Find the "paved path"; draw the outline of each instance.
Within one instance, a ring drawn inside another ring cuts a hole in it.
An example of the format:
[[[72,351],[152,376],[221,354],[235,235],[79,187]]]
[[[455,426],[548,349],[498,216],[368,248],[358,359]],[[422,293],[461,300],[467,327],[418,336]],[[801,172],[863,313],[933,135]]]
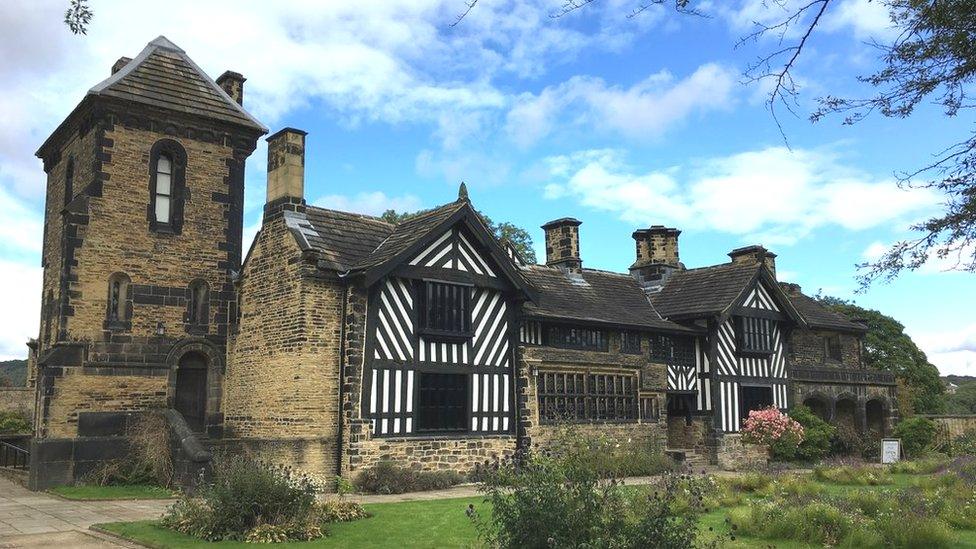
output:
[[[159,516],[171,502],[166,500],[96,501],[67,501],[42,492],[33,492],[7,479],[0,477],[0,548],[5,549],[15,547],[57,547],[62,549],[77,547],[134,547],[87,530],[91,525],[97,523],[151,519]]]

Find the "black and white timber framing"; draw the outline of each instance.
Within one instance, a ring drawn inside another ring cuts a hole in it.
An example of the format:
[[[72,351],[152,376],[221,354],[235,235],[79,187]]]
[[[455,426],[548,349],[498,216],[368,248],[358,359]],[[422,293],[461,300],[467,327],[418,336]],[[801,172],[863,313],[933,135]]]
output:
[[[363,410],[372,423],[374,436],[399,436],[428,433],[418,416],[423,375],[438,373],[463,374],[467,376],[465,431],[471,433],[509,433],[514,424],[513,396],[515,331],[512,287],[499,275],[501,269],[474,236],[459,224],[438,235],[405,263],[406,267],[374,284],[369,311],[367,350],[369,365],[364,375]],[[442,311],[446,314],[469,315],[470,332],[454,334],[433,333],[422,328],[427,285],[432,284],[468,294],[464,301],[471,310]]]

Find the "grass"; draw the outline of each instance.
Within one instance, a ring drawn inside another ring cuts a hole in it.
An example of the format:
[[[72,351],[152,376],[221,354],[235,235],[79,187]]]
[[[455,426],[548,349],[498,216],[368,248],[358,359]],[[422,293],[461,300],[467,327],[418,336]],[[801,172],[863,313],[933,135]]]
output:
[[[275,546],[328,547],[367,547],[379,549],[454,547],[470,547],[478,545],[476,528],[464,514],[469,504],[474,504],[482,513],[484,504],[481,497],[396,503],[368,504],[363,506],[374,516],[363,520],[329,525],[327,537],[309,542],[291,542]],[[97,525],[98,529],[156,548],[178,549],[194,547],[252,548],[256,545],[239,542],[224,542],[210,543],[160,527],[155,521],[112,523]]]
[[[57,486],[50,489],[51,493],[70,500],[122,500],[145,499],[164,499],[173,498],[178,495],[171,490],[157,486],[141,485],[111,486],[85,485],[77,485],[75,486]]]
[[[316,547],[364,547],[389,548],[480,547],[476,528],[466,517],[464,511],[472,503],[482,515],[489,511],[481,497],[464,498],[364,505],[372,517],[364,520],[330,525],[328,537],[311,542],[296,542],[284,545]],[[716,508],[701,517],[700,524],[705,537],[734,533],[736,540],[724,542],[723,547],[764,549],[774,545],[778,549],[810,549],[823,546],[782,539],[771,540],[741,535],[739,531],[731,532],[726,518],[736,510],[745,510],[747,501],[767,497],[761,484],[750,480],[735,483],[744,485],[745,492],[739,502]],[[243,543],[232,542],[208,543],[159,527],[153,520],[127,523],[114,523],[99,525],[102,530],[156,548],[222,547],[246,547]],[[897,473],[890,475],[890,483],[883,485],[852,485],[826,481],[813,480],[811,475],[806,475],[818,492],[835,495],[857,491],[864,492],[889,491],[912,486],[930,479],[929,475]],[[976,549],[976,530],[956,530],[956,546]]]

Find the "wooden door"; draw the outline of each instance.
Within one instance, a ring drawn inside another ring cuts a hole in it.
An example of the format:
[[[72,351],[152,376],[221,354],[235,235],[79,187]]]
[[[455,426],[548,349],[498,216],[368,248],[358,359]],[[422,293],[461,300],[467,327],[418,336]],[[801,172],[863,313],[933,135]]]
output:
[[[205,424],[207,387],[207,371],[205,361],[195,357],[185,357],[181,359],[177,374],[175,396],[175,409],[182,414],[189,427],[196,432],[203,432]]]

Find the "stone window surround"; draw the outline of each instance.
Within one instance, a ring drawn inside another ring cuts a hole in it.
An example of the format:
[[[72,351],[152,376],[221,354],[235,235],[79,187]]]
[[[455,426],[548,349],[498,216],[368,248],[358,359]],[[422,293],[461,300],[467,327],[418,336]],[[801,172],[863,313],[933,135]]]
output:
[[[106,301],[106,315],[103,328],[107,330],[118,331],[127,331],[131,330],[131,321],[133,309],[132,288],[131,278],[125,273],[120,271],[112,274],[108,279]],[[120,285],[120,293],[118,297],[119,301],[114,305],[118,308],[113,312],[113,286],[117,281]]]

